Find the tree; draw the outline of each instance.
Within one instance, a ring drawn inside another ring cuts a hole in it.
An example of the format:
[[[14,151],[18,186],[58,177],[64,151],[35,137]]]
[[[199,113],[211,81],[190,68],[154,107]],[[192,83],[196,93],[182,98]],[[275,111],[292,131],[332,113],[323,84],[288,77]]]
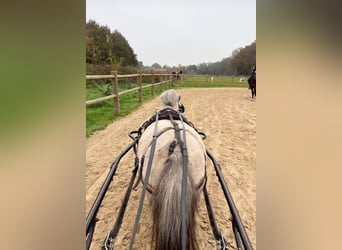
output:
[[[161,69],[162,68],[160,64],[156,63],[155,62],[152,66],[152,68],[157,69]]]
[[[89,37],[87,37],[86,40],[86,63],[97,64],[98,64],[97,55],[98,57],[99,52],[98,48],[94,42],[93,38]]]
[[[247,75],[251,74],[252,66],[256,64],[256,42],[254,41],[253,43],[243,48],[238,49],[233,51],[230,65],[232,73],[238,75]]]
[[[110,40],[111,46],[111,51],[114,56],[115,54],[116,60],[122,60],[122,65],[125,66],[138,66],[138,62],[136,56],[133,51],[133,50],[128,43],[126,39],[121,33],[116,30],[115,31],[115,32],[111,34]]]
[[[112,33],[109,27],[97,24],[94,20],[91,20],[86,23],[86,63],[90,64],[110,66],[118,70],[122,67],[138,67],[138,62],[137,57],[133,50],[130,46],[126,39],[121,33],[116,30]]]
[[[97,65],[98,64],[108,64],[112,62],[112,55],[108,52],[110,52],[110,45],[109,41],[110,35],[110,29],[106,26],[102,26],[98,25],[95,21],[91,20],[86,24],[86,31],[87,41],[91,41],[94,44],[97,51],[95,58],[93,58]],[[92,52],[88,52],[89,55]]]

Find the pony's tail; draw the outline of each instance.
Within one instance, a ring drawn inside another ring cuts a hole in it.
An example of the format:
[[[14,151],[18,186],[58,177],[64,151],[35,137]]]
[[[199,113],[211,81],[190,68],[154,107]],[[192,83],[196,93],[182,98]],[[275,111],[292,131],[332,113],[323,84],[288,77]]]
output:
[[[177,147],[174,152],[170,155],[166,161],[160,177],[158,185],[152,196],[153,236],[156,250],[178,250],[182,248],[181,229],[181,194],[182,172],[182,155]],[[198,196],[192,179],[188,174],[187,179],[187,245],[186,249],[193,250],[199,249],[195,236],[195,213],[197,209]]]

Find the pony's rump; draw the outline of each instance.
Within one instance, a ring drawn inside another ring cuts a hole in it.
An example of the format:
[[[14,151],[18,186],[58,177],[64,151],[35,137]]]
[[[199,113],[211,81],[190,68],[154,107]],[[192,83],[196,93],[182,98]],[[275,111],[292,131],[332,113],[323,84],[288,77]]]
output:
[[[196,188],[197,189],[201,187],[205,178],[205,166],[204,166],[206,159],[205,146],[201,137],[193,128],[186,124],[185,125],[188,156],[188,170]],[[169,146],[175,138],[175,134],[173,126],[169,120],[160,120],[158,123],[158,137],[152,166],[148,184],[148,189],[151,193],[156,187],[162,171],[164,168],[164,163],[168,156]],[[142,167],[141,165],[142,181],[143,181],[145,177],[151,146],[154,130],[154,122],[145,130],[139,142],[138,155],[139,159],[145,158]],[[183,141],[183,129],[180,121],[176,121],[181,129],[180,133]]]

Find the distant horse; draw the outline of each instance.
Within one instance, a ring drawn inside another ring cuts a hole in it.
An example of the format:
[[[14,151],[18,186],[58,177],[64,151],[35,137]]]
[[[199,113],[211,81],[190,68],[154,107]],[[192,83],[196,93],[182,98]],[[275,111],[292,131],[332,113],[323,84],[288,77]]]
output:
[[[239,80],[240,83],[244,83],[245,81],[245,77],[241,77]]]
[[[181,227],[182,223],[181,214],[181,201],[183,162],[182,144],[186,142],[188,165],[188,169],[186,181],[187,185],[186,200],[186,249],[194,250],[198,249],[198,245],[195,234],[195,215],[197,211],[199,196],[205,182],[206,154],[206,150],[202,139],[191,123],[186,123],[186,117],[183,124],[178,118],[180,105],[180,96],[176,91],[171,89],[166,91],[161,95],[162,105],[157,123],[157,137],[153,159],[147,186],[147,190],[151,193],[151,202],[153,222],[153,239],[155,243],[155,249],[160,250],[177,250],[182,249],[182,240]],[[140,168],[142,180],[144,180],[147,173],[148,164],[151,151],[153,135],[155,135],[156,120],[151,123],[145,130],[140,137],[137,153],[140,163]],[[185,139],[183,135],[184,128],[186,134]]]
[[[256,96],[256,74],[253,73],[248,79],[249,87],[251,90],[252,98],[255,98]]]
[[[181,79],[179,80],[182,80],[181,75],[182,75],[182,71],[172,71],[172,74],[175,75],[175,79],[177,80]]]

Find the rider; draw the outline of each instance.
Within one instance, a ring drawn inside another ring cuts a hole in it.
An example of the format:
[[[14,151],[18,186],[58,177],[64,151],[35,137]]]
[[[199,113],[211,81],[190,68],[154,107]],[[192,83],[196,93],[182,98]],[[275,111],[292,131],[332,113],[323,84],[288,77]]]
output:
[[[253,65],[252,74],[252,76],[256,77],[256,65]]]

